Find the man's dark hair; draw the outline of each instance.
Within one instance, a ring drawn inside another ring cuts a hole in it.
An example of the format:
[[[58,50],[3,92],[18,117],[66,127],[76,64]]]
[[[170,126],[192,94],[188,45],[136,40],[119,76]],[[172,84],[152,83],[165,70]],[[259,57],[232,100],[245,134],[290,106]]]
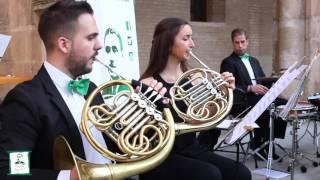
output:
[[[233,42],[234,38],[235,37],[239,35],[245,35],[246,39],[248,39],[248,36],[246,31],[240,28],[237,28],[233,30],[231,34],[231,39]]]
[[[40,18],[38,26],[38,30],[40,37],[43,41],[47,51],[53,49],[53,40],[55,37],[62,36],[69,38],[72,38],[72,36],[76,30],[77,21],[80,15],[88,13],[89,14],[93,14],[93,11],[90,5],[85,1],[65,0],[61,0],[44,10]]]

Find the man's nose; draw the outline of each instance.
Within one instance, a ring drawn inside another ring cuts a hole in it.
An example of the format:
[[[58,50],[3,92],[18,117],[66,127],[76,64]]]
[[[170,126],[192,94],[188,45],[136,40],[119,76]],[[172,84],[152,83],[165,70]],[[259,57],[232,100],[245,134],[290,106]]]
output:
[[[95,45],[95,50],[100,50],[102,47],[102,42],[101,44],[100,40],[97,40],[96,44]]]

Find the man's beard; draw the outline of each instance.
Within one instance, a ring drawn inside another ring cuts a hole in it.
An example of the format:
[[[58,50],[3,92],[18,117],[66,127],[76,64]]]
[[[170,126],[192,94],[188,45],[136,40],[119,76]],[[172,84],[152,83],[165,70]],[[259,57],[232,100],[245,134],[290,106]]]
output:
[[[84,74],[90,73],[92,70],[92,69],[87,67],[88,61],[89,61],[87,57],[75,56],[72,52],[71,54],[66,62],[66,66],[67,66],[70,72],[74,77],[75,78]]]

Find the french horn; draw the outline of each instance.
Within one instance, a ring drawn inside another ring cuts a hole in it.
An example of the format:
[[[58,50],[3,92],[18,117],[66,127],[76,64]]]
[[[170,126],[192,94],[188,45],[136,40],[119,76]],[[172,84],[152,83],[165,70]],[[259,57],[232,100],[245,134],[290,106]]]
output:
[[[137,81],[121,80],[112,80],[101,85],[92,92],[87,99],[83,108],[80,129],[94,149],[114,162],[111,164],[95,164],[87,162],[74,154],[67,141],[64,137],[59,137],[55,140],[54,149],[54,166],[56,170],[70,169],[76,167],[80,180],[93,179],[122,179],[145,172],[159,165],[168,155],[172,149],[175,137],[174,122],[169,109],[165,106],[161,112],[157,103],[161,100],[161,96],[150,88],[146,88],[138,92],[134,89],[137,85],[142,87],[142,84],[137,84]],[[117,146],[118,150],[112,151],[98,143],[92,135],[91,128],[95,128],[103,133]],[[126,90],[120,91],[111,98],[107,99],[104,103],[96,105],[92,103],[95,97],[115,86],[125,86]]]
[[[181,123],[175,123],[169,109],[165,107],[161,113],[155,103],[158,98],[153,91],[149,89],[144,92],[135,93],[133,83],[127,80],[115,80],[104,83],[93,91],[88,98],[82,112],[81,130],[94,148],[104,156],[112,160],[114,164],[92,164],[76,156],[73,152],[65,138],[61,137],[57,138],[55,142],[54,149],[55,168],[59,170],[64,169],[70,169],[75,166],[77,169],[80,179],[122,179],[151,170],[160,164],[169,154],[173,146],[175,135],[191,132],[196,132],[213,128],[227,115],[231,108],[233,100],[233,94],[231,89],[227,87],[227,83],[223,81],[220,74],[211,70],[197,58],[192,54],[206,69],[197,68],[189,70],[182,75],[170,90],[171,102],[174,109],[185,122]],[[128,90],[117,93],[113,98],[110,106],[108,102],[100,105],[92,105],[93,98],[102,92],[115,86],[126,86]],[[113,152],[98,144],[92,136],[90,132],[90,128],[95,128],[106,134],[119,148],[119,152]],[[188,107],[186,112],[177,106],[178,101],[185,103]],[[97,60],[104,66],[115,73],[110,67]],[[187,84],[191,84],[192,88],[186,88]]]
[[[184,122],[175,124],[176,134],[182,134],[190,132],[196,132],[214,128],[217,125],[221,122],[231,109],[233,102],[233,90],[228,88],[227,84],[223,79],[220,73],[213,71],[190,51],[189,54],[201,64],[205,68],[197,68],[191,69],[183,73],[178,79],[170,90],[171,102],[173,109],[177,112],[178,116],[182,118]],[[188,110],[179,107],[178,103],[184,103]]]

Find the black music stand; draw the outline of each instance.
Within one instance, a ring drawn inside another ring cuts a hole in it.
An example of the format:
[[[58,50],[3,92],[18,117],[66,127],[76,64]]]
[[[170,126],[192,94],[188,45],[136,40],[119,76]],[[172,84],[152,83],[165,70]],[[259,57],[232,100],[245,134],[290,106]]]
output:
[[[234,119],[238,119],[242,118],[245,114],[250,108],[252,107],[247,104],[247,99],[246,92],[239,88],[235,88],[233,91],[234,100],[233,105],[230,112],[230,115],[236,118],[232,118]],[[231,153],[236,153],[236,161],[239,162],[239,155],[241,154],[245,154],[247,153],[247,149],[246,151],[243,146],[246,144],[248,144],[250,141],[246,143],[243,143],[242,141],[249,133],[250,135],[250,139],[251,141],[252,133],[251,131],[248,131],[248,133],[244,135],[240,139],[233,144],[236,145],[236,151],[227,150],[223,150],[223,148],[229,147],[234,145],[230,145],[224,144],[224,140],[221,140],[215,148],[213,148],[213,151],[217,151]],[[223,128],[220,130],[227,130],[234,127],[234,126],[230,125],[232,126],[227,128]],[[240,151],[241,148],[241,153]]]
[[[239,163],[240,155],[240,154],[244,154],[245,155],[244,158],[248,152],[249,145],[251,141],[253,138],[253,128],[251,127],[246,127],[247,131],[246,133],[242,135],[239,139],[232,144],[225,144],[225,139],[221,140],[219,144],[214,149],[214,151],[217,151],[231,153],[236,153],[236,162]],[[235,145],[236,147],[236,151],[220,150],[222,148],[233,146]],[[249,142],[247,142],[243,143],[242,141],[248,134],[249,136]],[[248,145],[246,149],[243,147],[246,143]],[[257,168],[257,161],[255,158],[255,165]],[[241,113],[241,114],[248,110],[251,107],[248,107],[245,111]],[[232,127],[231,129],[227,134],[232,132]],[[241,153],[240,151],[241,148]],[[244,164],[244,161],[243,162]]]

